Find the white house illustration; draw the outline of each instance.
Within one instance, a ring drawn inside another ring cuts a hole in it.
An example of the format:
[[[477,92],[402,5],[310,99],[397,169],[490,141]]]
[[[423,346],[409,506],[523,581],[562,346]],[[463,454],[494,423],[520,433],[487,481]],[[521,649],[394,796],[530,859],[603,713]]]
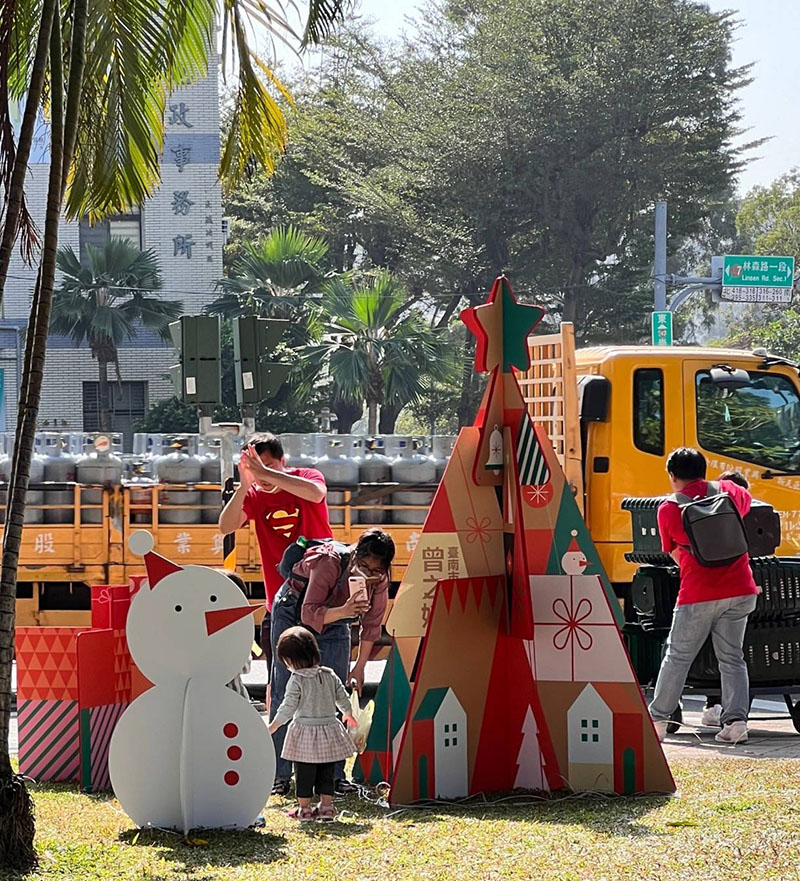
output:
[[[467,716],[453,690],[445,687],[428,689],[414,717],[413,726],[414,786],[415,799],[440,798],[460,798],[469,795],[467,739]]]
[[[576,791],[614,791],[614,767],[613,712],[591,684],[587,684],[569,709],[567,715],[568,749],[568,779],[570,787]]]

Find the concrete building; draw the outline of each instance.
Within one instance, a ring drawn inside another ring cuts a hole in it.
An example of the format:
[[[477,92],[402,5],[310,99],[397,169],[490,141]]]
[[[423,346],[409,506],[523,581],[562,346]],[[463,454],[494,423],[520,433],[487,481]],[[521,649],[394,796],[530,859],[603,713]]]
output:
[[[157,257],[163,279],[162,298],[182,301],[185,314],[198,314],[214,297],[214,284],[222,275],[223,234],[218,166],[220,153],[219,120],[218,60],[215,56],[204,79],[172,93],[167,101],[165,145],[162,158],[162,184],[153,197],[137,211],[89,228],[88,223],[62,222],[60,246],[69,245],[84,258],[88,243],[99,247],[110,235],[126,237],[144,249],[151,249]],[[92,431],[99,429],[97,366],[88,348],[77,348],[69,338],[50,336],[40,413],[40,427]],[[112,395],[114,430],[126,433],[126,448],[130,448],[132,425],[156,402],[174,393],[167,372],[177,355],[154,334],[143,330],[135,339],[122,345],[119,356],[123,383],[114,383]],[[14,430],[21,365],[21,333],[28,321],[36,268],[26,266],[16,252],[6,287],[0,324],[0,368],[3,382],[0,430]],[[48,170],[47,135],[44,131],[34,147],[26,192],[28,206],[39,228],[43,228]]]

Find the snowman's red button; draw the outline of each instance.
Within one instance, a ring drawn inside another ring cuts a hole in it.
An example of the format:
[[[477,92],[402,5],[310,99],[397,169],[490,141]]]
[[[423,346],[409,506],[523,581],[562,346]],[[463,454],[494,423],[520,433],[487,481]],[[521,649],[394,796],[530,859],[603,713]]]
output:
[[[227,753],[228,758],[233,761],[237,761],[241,758],[242,754],[242,749],[238,746],[234,745],[228,748]]]
[[[227,785],[231,786],[235,786],[239,781],[239,776],[237,772],[231,770],[227,772],[224,776],[224,780]]]
[[[238,726],[230,721],[229,723],[225,724],[223,728],[223,733],[227,738],[231,739],[237,736],[239,732]]]

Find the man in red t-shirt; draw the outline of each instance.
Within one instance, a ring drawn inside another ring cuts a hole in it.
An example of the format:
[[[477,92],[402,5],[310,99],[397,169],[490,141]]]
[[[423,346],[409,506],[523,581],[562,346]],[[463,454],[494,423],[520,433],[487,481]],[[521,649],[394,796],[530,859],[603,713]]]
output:
[[[265,588],[267,611],[271,610],[273,600],[284,580],[276,570],[286,548],[301,536],[312,539],[332,537],[326,501],[327,489],[324,477],[317,469],[285,468],[283,447],[275,435],[265,433],[254,436],[244,449],[239,464],[240,486],[219,517],[219,529],[224,534],[230,534],[250,520],[254,522],[261,558]]]
[[[663,739],[668,721],[677,709],[691,665],[710,634],[720,669],[723,711],[721,716],[722,730],[715,738],[719,743],[747,742],[747,720],[749,709],[749,677],[742,650],[748,615],[755,609],[759,589],[754,581],[747,553],[726,566],[704,567],[691,553],[689,540],[683,527],[681,510],[675,500],[667,500],[658,509],[658,522],[663,550],[671,555],[680,568],[681,583],[673,620],[650,709],[659,737]],[[699,451],[691,448],[679,448],[671,453],[667,461],[667,469],[673,491],[695,499],[707,497],[709,487],[706,478],[706,460]],[[730,481],[720,480],[719,491],[729,495],[743,518],[750,510],[751,496],[747,490]]]

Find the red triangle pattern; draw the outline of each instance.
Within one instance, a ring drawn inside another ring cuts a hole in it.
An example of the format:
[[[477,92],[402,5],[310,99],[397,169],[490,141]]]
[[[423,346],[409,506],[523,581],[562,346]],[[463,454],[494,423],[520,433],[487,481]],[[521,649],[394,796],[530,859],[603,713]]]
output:
[[[16,629],[16,651],[18,670],[18,700],[78,700],[76,637],[88,628],[62,627],[30,627]]]
[[[446,489],[445,484],[441,483],[436,493],[425,522],[425,532],[444,533],[454,533],[457,531],[453,517],[451,507]]]

